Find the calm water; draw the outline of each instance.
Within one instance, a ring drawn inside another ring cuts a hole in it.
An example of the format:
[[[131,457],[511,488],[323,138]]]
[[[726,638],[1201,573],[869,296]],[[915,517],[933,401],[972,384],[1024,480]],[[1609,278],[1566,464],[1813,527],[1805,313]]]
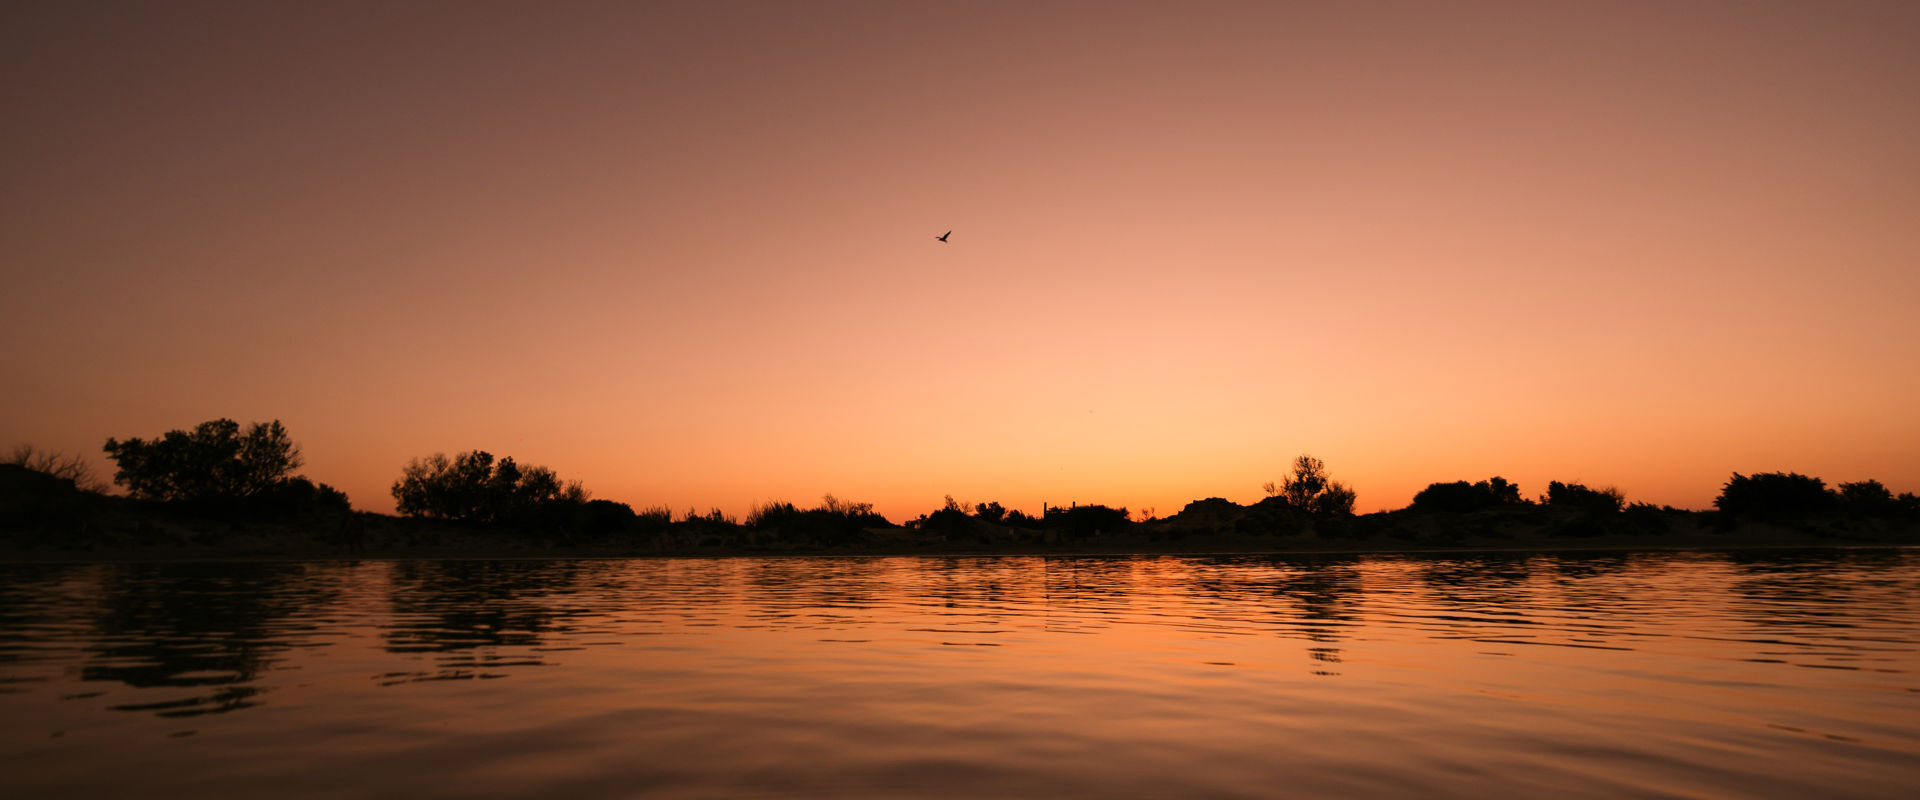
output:
[[[1770,796],[1912,796],[1920,772],[1920,551],[1790,553],[1399,557],[847,558],[0,566],[0,794],[9,797],[779,797]]]

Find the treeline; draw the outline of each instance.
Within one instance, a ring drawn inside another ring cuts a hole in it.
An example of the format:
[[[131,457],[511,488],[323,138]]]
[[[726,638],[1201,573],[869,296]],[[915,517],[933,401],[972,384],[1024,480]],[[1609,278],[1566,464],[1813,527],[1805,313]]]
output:
[[[676,514],[663,506],[636,510],[626,504],[594,497],[579,481],[564,481],[551,469],[476,450],[415,458],[405,464],[390,490],[401,518],[458,530],[486,531],[536,540],[628,542],[658,549],[714,547],[855,548],[877,542],[1053,546],[1133,539],[1158,542],[1222,533],[1256,539],[1302,535],[1362,539],[1377,535],[1442,542],[1462,530],[1500,537],[1516,527],[1552,536],[1660,535],[1684,519],[1704,520],[1719,531],[1748,521],[1803,526],[1818,520],[1848,520],[1910,525],[1920,521],[1920,499],[1871,480],[1828,486],[1820,479],[1792,473],[1733,474],[1707,513],[1629,502],[1618,488],[1554,481],[1533,498],[1505,478],[1431,483],[1402,510],[1355,516],[1356,490],[1330,476],[1322,460],[1301,454],[1281,481],[1265,483],[1266,498],[1246,507],[1217,497],[1194,501],[1172,516],[1098,504],[1045,505],[1037,516],[993,502],[961,503],[949,495],[941,508],[896,525],[867,504],[828,496],[809,509],[784,501],[762,503],[739,521],[715,509]],[[139,507],[220,519],[338,527],[342,543],[360,545],[366,516],[352,511],[345,493],[296,473],[305,461],[280,421],[246,425],[222,418],[149,439],[107,440],[103,449],[117,467],[112,478]],[[0,468],[0,525],[11,531],[83,527],[106,488],[81,459],[22,446]]]
[[[1733,474],[1714,501],[1715,510],[1728,518],[1778,521],[1838,514],[1856,517],[1920,517],[1920,498],[1912,493],[1894,494],[1877,479],[1841,484],[1829,489],[1822,479],[1793,473],[1759,473],[1751,475]],[[1550,482],[1547,491],[1536,500],[1523,497],[1517,485],[1497,476],[1477,482],[1433,483],[1415,495],[1409,511],[1462,513],[1536,504],[1600,515],[1665,510],[1646,503],[1627,503],[1622,493],[1614,487],[1591,488],[1579,483]]]

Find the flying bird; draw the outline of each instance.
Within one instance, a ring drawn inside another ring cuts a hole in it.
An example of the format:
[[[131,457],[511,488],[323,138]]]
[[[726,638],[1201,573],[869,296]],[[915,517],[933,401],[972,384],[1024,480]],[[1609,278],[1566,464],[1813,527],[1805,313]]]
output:
[[[950,236],[952,232],[951,230],[935,239],[942,242],[947,242],[949,236]]]

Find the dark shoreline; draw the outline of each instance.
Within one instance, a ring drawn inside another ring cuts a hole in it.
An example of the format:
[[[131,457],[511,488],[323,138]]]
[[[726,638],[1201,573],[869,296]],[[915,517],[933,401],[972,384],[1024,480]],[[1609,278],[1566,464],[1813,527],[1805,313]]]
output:
[[[1518,501],[1470,510],[1432,510],[1417,507],[1359,515],[1310,511],[1274,496],[1245,507],[1219,498],[1196,501],[1169,518],[1130,522],[1125,511],[1096,505],[1054,509],[1039,517],[945,509],[898,526],[875,513],[787,508],[739,523],[716,512],[675,521],[664,515],[535,514],[510,523],[479,523],[351,511],[344,505],[258,502],[170,503],[82,492],[66,485],[25,485],[0,506],[0,563],[84,563],[612,558],[1118,556],[1321,556],[1920,547],[1920,512],[1909,502],[1850,507],[1838,503],[1819,513],[1729,513],[1606,503],[1588,507]],[[597,507],[558,505],[557,510],[587,512]]]
[[[1573,553],[1699,552],[1899,549],[1920,548],[1920,532],[1912,529],[1849,535],[1825,531],[1814,532],[1760,525],[1745,525],[1725,533],[1698,531],[1658,536],[1526,537],[1464,536],[1455,541],[1332,541],[1314,536],[1252,537],[1231,534],[1193,536],[1180,542],[1150,541],[1138,536],[1114,537],[1070,545],[899,541],[910,529],[872,531],[894,541],[869,541],[836,546],[646,546],[631,542],[554,542],[493,532],[470,531],[471,536],[437,543],[350,549],[323,542],[323,538],[288,530],[265,532],[223,545],[180,542],[142,546],[128,544],[73,548],[23,546],[18,540],[0,547],[0,564],[330,562],[444,560],[835,558],[971,558],[1026,557],[1114,558],[1165,556],[1194,557],[1303,557],[1502,555]]]

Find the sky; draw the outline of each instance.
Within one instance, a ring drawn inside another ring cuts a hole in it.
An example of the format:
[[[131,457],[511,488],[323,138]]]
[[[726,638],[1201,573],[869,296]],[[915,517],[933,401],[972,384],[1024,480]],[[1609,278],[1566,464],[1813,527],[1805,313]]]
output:
[[[1784,471],[1920,488],[1920,4],[1908,2],[1254,2],[355,2],[113,3],[34,1],[0,4],[0,443],[85,454],[110,476],[100,444],[216,420],[282,421],[303,449],[306,475],[346,491],[357,508],[391,512],[390,487],[411,458],[476,449],[550,467],[604,499],[742,515],[758,502],[851,498],[898,520],[938,508],[945,496],[1038,512],[1042,504],[1102,503],[1169,514],[1204,496],[1251,503],[1304,452],[1357,491],[1359,511],[1400,508],[1427,483],[1504,476],[1535,496],[1552,480],[1618,486],[1629,500],[1706,508],[1732,473]]]

